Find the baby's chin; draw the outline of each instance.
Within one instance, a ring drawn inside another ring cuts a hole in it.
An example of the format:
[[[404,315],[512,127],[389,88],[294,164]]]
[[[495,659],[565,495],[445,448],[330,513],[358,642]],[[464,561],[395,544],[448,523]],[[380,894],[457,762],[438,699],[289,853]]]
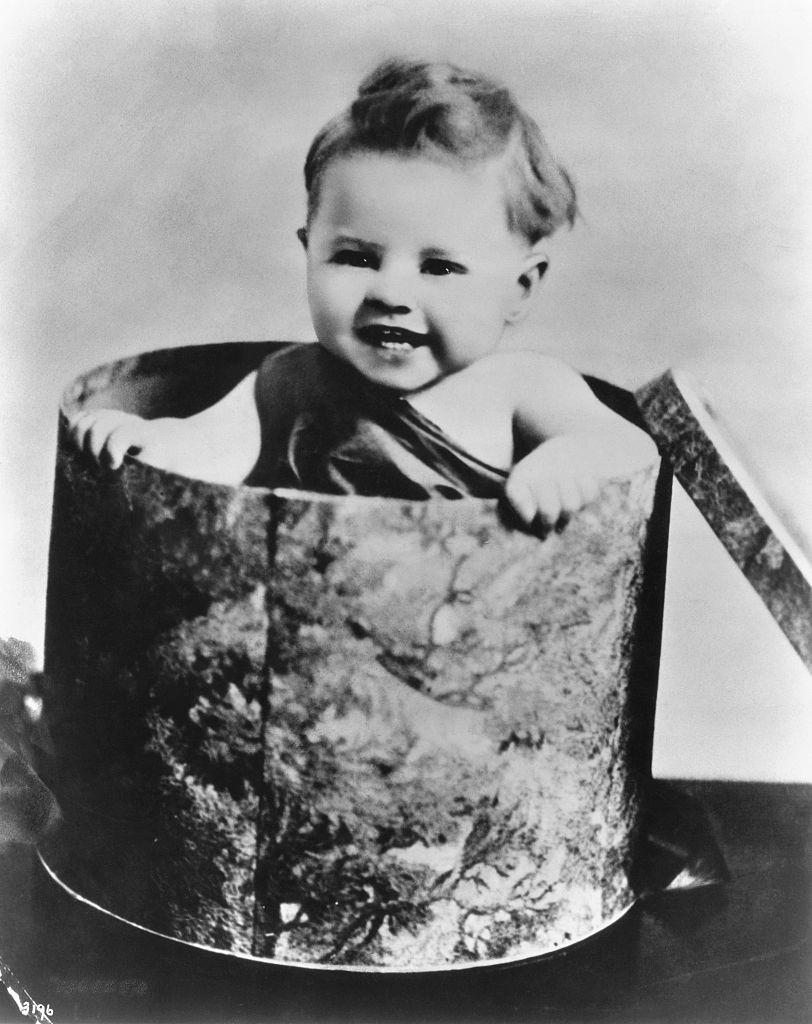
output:
[[[422,390],[430,386],[445,375],[437,364],[429,347],[397,347],[375,346],[360,343],[349,348],[323,345],[335,356],[352,367],[368,381],[402,394],[406,394]]]
[[[418,392],[427,389],[439,381],[444,375],[434,367],[431,372],[419,373],[415,372],[405,373],[395,369],[388,372],[377,370],[368,371],[363,369],[358,369],[369,381],[399,394],[406,395]]]

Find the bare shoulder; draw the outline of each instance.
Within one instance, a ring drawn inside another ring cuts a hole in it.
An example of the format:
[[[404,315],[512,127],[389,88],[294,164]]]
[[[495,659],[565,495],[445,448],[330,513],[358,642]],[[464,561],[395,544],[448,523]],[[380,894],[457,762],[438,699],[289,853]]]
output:
[[[491,358],[503,362],[507,372],[518,373],[522,376],[529,372],[535,375],[553,378],[575,378],[580,379],[580,374],[571,365],[560,358],[534,349],[507,349],[494,354]]]
[[[533,350],[504,351],[493,357],[491,373],[500,378],[500,385],[509,398],[513,420],[518,436],[535,443],[566,433],[576,433],[592,429],[603,429],[620,419],[598,400],[580,373],[561,359]]]
[[[553,401],[585,400],[591,397],[591,392],[579,372],[559,358],[534,350],[515,349],[496,352],[480,360],[468,369],[482,378],[493,381],[519,404],[526,400],[528,395]]]
[[[561,360],[533,350],[507,350],[489,354],[463,369],[444,378],[432,386],[424,395],[414,396],[413,403],[418,406],[439,401],[461,401],[482,410],[484,402],[493,411],[509,416],[528,403],[550,405],[592,402],[592,394],[580,374]]]

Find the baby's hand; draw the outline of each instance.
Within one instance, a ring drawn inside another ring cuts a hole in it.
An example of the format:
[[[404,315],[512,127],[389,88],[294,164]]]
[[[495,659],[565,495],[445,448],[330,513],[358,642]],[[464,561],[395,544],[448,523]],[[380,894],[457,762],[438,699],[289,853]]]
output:
[[[539,524],[543,530],[563,527],[571,515],[596,498],[602,485],[611,478],[635,471],[655,462],[658,457],[657,450],[650,438],[634,427],[625,433],[623,449],[607,452],[604,439],[591,433],[560,435],[541,444],[513,467],[505,487],[506,498],[521,521],[528,526]]]
[[[505,487],[506,498],[522,522],[528,527],[537,522],[544,530],[563,525],[569,517],[597,496],[600,483],[600,474],[582,440],[567,436],[554,438],[542,444],[518,462],[511,471]]]
[[[167,418],[148,420],[133,414],[113,409],[97,409],[82,413],[70,422],[71,435],[78,447],[92,455],[100,465],[113,469],[119,468],[128,452],[138,454],[144,462],[162,469],[176,470],[184,463],[189,447],[188,430],[181,419]]]
[[[251,373],[215,404],[187,417],[164,417],[148,420],[133,414],[111,409],[97,409],[81,413],[70,422],[70,432],[77,445],[90,454],[102,465],[114,469],[120,467],[127,452],[137,453],[141,461],[157,468],[186,476],[232,486],[241,485],[253,468],[259,455],[261,444],[261,429],[254,395],[255,373]]]

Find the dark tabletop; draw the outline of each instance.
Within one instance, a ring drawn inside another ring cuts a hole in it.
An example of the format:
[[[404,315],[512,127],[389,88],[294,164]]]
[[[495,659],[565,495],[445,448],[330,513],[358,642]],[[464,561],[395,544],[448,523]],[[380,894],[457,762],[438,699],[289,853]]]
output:
[[[53,1022],[182,1021],[345,1021],[354,1023],[388,1021],[734,1021],[775,1022],[812,1020],[812,960],[810,956],[812,787],[761,784],[685,783],[681,787],[703,802],[732,876],[725,885],[661,894],[640,901],[622,921],[588,941],[544,959],[501,968],[413,975],[362,975],[270,966],[188,948],[123,925],[70,898],[44,873],[32,848],[12,844],[0,852],[0,955],[31,996],[53,1011]],[[12,1001],[0,992],[0,1021],[22,1020]]]

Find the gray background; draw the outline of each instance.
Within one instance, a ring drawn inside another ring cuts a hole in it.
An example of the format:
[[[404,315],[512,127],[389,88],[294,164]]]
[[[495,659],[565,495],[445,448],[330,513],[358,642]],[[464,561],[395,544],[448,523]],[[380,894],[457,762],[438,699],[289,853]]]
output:
[[[94,364],[146,349],[223,339],[311,338],[303,281],[303,256],[293,234],[303,218],[302,160],[314,132],[351,97],[359,78],[389,53],[450,59],[502,76],[537,119],[577,182],[583,215],[575,230],[551,245],[552,267],[537,308],[520,339],[627,386],[639,385],[671,365],[691,370],[796,539],[811,553],[812,440],[809,260],[810,256],[810,17],[802,4],[666,2],[610,3],[428,0],[251,2],[67,2],[0,6],[3,123],[0,396],[0,631],[41,644],[56,409],[60,390],[72,376]],[[676,774],[687,764],[676,743],[664,753],[666,768]]]

